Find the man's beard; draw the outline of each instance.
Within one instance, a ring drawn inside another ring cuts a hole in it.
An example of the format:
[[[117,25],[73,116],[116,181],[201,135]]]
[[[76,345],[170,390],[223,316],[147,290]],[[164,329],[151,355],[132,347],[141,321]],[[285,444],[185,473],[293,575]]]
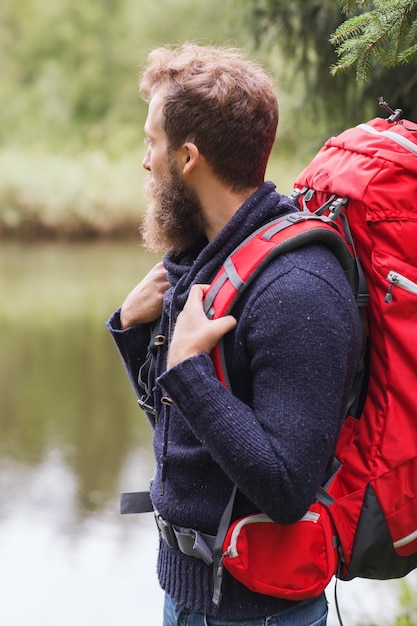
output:
[[[182,180],[174,165],[170,164],[168,174],[157,184],[150,176],[146,182],[145,190],[150,202],[140,230],[146,247],[153,252],[170,252],[177,254],[196,245],[204,233],[206,224],[201,205],[197,196]]]

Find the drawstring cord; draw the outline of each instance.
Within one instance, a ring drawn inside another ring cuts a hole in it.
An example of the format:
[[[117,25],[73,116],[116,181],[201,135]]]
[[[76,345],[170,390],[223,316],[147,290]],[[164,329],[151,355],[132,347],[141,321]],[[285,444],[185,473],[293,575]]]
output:
[[[163,431],[163,443],[162,454],[160,460],[161,481],[160,488],[160,495],[163,496],[165,491],[165,485],[167,473],[167,464],[166,464],[168,452],[169,434],[170,409],[173,405],[173,401],[169,396],[162,395],[160,398],[160,403],[165,405]],[[157,336],[160,340],[155,344],[159,348],[167,343],[167,338],[172,337],[173,327],[173,308],[174,296],[171,301],[170,310],[170,315],[168,318],[168,331],[166,336],[162,335]],[[160,359],[164,358],[164,354],[162,350],[158,350],[158,358]],[[178,288],[179,282],[175,288],[175,292]],[[161,320],[161,330],[163,323]]]
[[[161,460],[160,461],[161,477],[160,496],[164,495],[166,476],[167,472],[166,465],[167,455],[168,449],[169,431],[170,409],[173,404],[172,399],[166,396],[162,396],[160,402],[166,406],[164,418],[163,446]]]
[[[160,495],[163,496],[165,491],[165,485],[167,473],[167,458],[168,454],[169,434],[170,409],[174,404],[172,399],[165,395],[161,395],[161,390],[159,386],[155,391],[155,399],[158,405],[160,404],[165,405],[163,431],[163,443],[162,454],[159,461],[161,474]],[[170,314],[168,318],[168,331],[165,335],[161,334],[164,325],[164,311],[162,315],[160,325],[160,332],[154,338],[154,345],[157,349],[156,357],[160,367],[162,364],[162,359],[166,356],[166,352],[160,349],[168,343],[166,339],[172,337],[173,327],[173,308],[174,296],[171,300],[170,310]],[[180,279],[175,288],[174,295],[182,281]],[[161,371],[161,366],[158,370]]]

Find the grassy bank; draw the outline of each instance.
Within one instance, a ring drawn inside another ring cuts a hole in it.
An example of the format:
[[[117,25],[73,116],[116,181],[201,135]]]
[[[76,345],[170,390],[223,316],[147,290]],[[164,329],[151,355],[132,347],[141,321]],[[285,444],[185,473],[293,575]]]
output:
[[[141,166],[141,152],[114,159],[101,151],[87,152],[74,156],[37,151],[21,152],[9,148],[0,151],[0,238],[46,238],[75,239],[102,237],[113,238],[136,234],[145,205],[142,189],[146,174]],[[304,164],[300,158],[281,157],[274,154],[268,170],[268,178],[274,180],[281,192],[290,193],[294,179]]]
[[[96,151],[81,154],[76,157],[33,151],[22,153],[9,149],[0,152],[0,237],[5,238],[30,238],[45,237],[72,238],[121,236],[137,228],[143,203],[141,193],[143,179],[139,158],[135,157],[112,161],[105,153]]]

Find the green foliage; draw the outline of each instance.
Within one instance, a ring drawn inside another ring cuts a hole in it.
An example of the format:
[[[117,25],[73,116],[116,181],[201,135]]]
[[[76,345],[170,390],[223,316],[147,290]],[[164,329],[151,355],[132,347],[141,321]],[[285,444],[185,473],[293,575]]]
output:
[[[371,4],[364,0],[245,0],[247,19],[252,29],[254,45],[274,56],[278,47],[284,56],[288,80],[297,81],[298,89],[295,93],[301,94],[295,102],[294,110],[301,113],[300,118],[314,124],[319,120],[324,120],[326,135],[337,132],[368,117],[379,114],[377,103],[378,97],[382,95],[394,108],[402,108],[407,117],[417,119],[417,72],[415,6],[417,0],[377,0]],[[357,66],[358,80],[353,72],[330,71],[331,67],[338,68],[342,62],[338,57],[334,46],[330,39],[332,33],[343,34],[344,38],[339,42],[343,47],[346,63],[345,69]],[[379,40],[376,35],[376,31],[386,33],[386,38]],[[362,53],[357,51],[360,42]]]
[[[124,83],[128,64],[125,55],[125,50],[117,44],[123,41],[123,11],[126,0],[113,0],[84,4],[62,0],[58,4],[42,0],[35,5],[28,0],[6,1],[0,8],[2,28],[6,36],[1,47],[2,67],[6,69],[4,97],[11,106],[2,106],[1,140],[9,143],[11,130],[15,132],[14,141],[19,144],[22,139],[30,143],[39,142],[43,144],[65,142],[64,148],[70,144],[77,147],[104,135],[113,111],[119,108],[126,112],[126,87]]]
[[[96,0],[92,3],[81,0],[36,0],[3,0],[0,4],[0,63],[2,70],[2,83],[0,91],[0,144],[21,147],[34,146],[75,153],[82,149],[104,148],[116,156],[128,150],[136,149],[143,138],[142,129],[145,108],[138,95],[137,76],[149,50],[157,44],[175,43],[187,39],[222,42],[229,40],[243,43],[245,39],[238,17],[234,0],[213,0],[209,3],[189,0],[141,0]]]
[[[331,41],[335,46],[340,60],[330,68],[333,74],[349,69],[356,65],[356,79],[362,83],[367,79],[374,63],[389,68],[409,62],[417,55],[417,46],[415,42],[417,34],[417,0],[376,0],[372,3],[373,9],[352,17],[340,25],[332,36]],[[352,2],[343,2],[344,9],[348,14],[354,11]],[[363,0],[356,0],[356,4],[361,8],[370,3]]]
[[[284,62],[278,70],[284,79],[291,82],[293,97],[296,93],[298,98],[293,100],[293,112],[300,112],[298,119],[307,119],[313,130],[318,134],[317,123],[324,120],[326,126],[320,135],[323,140],[328,134],[338,132],[343,128],[356,122],[358,107],[364,115],[365,102],[361,98],[361,90],[349,75],[342,74],[332,77],[328,69],[337,59],[334,48],[329,41],[330,34],[341,24],[343,17],[336,0],[297,0],[247,0],[247,18],[252,27],[254,44],[261,50],[269,50],[270,56],[276,56],[277,49],[281,53],[279,58],[284,57]],[[306,134],[304,126],[301,133]]]

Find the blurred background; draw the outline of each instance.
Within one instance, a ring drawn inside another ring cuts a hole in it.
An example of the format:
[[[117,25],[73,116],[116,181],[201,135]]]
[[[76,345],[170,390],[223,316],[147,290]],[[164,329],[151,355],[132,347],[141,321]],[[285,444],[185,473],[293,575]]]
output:
[[[157,258],[142,250],[137,232],[144,206],[142,193],[143,125],[147,110],[137,92],[137,76],[149,50],[156,45],[192,40],[202,43],[227,43],[245,48],[249,54],[263,61],[275,77],[281,108],[280,132],[267,174],[283,193],[291,192],[293,180],[329,135],[377,113],[377,96],[398,96],[398,81],[387,72],[376,73],[368,84],[358,87],[352,77],[331,78],[328,69],[335,56],[327,38],[343,18],[336,0],[278,2],[255,0],[97,0],[88,3],[83,0],[2,0],[0,11],[0,621],[9,626],[73,626],[131,624],[159,626],[162,600],[155,573],[157,538],[151,515],[119,517],[119,491],[146,489],[153,472],[150,429],[136,402],[104,322]],[[349,624],[412,624],[415,610],[413,575],[405,581],[384,583],[361,581],[339,583],[338,594],[343,616]],[[409,91],[402,90],[403,106],[412,112],[414,83],[408,82]],[[330,592],[331,624],[336,624],[334,601]]]

